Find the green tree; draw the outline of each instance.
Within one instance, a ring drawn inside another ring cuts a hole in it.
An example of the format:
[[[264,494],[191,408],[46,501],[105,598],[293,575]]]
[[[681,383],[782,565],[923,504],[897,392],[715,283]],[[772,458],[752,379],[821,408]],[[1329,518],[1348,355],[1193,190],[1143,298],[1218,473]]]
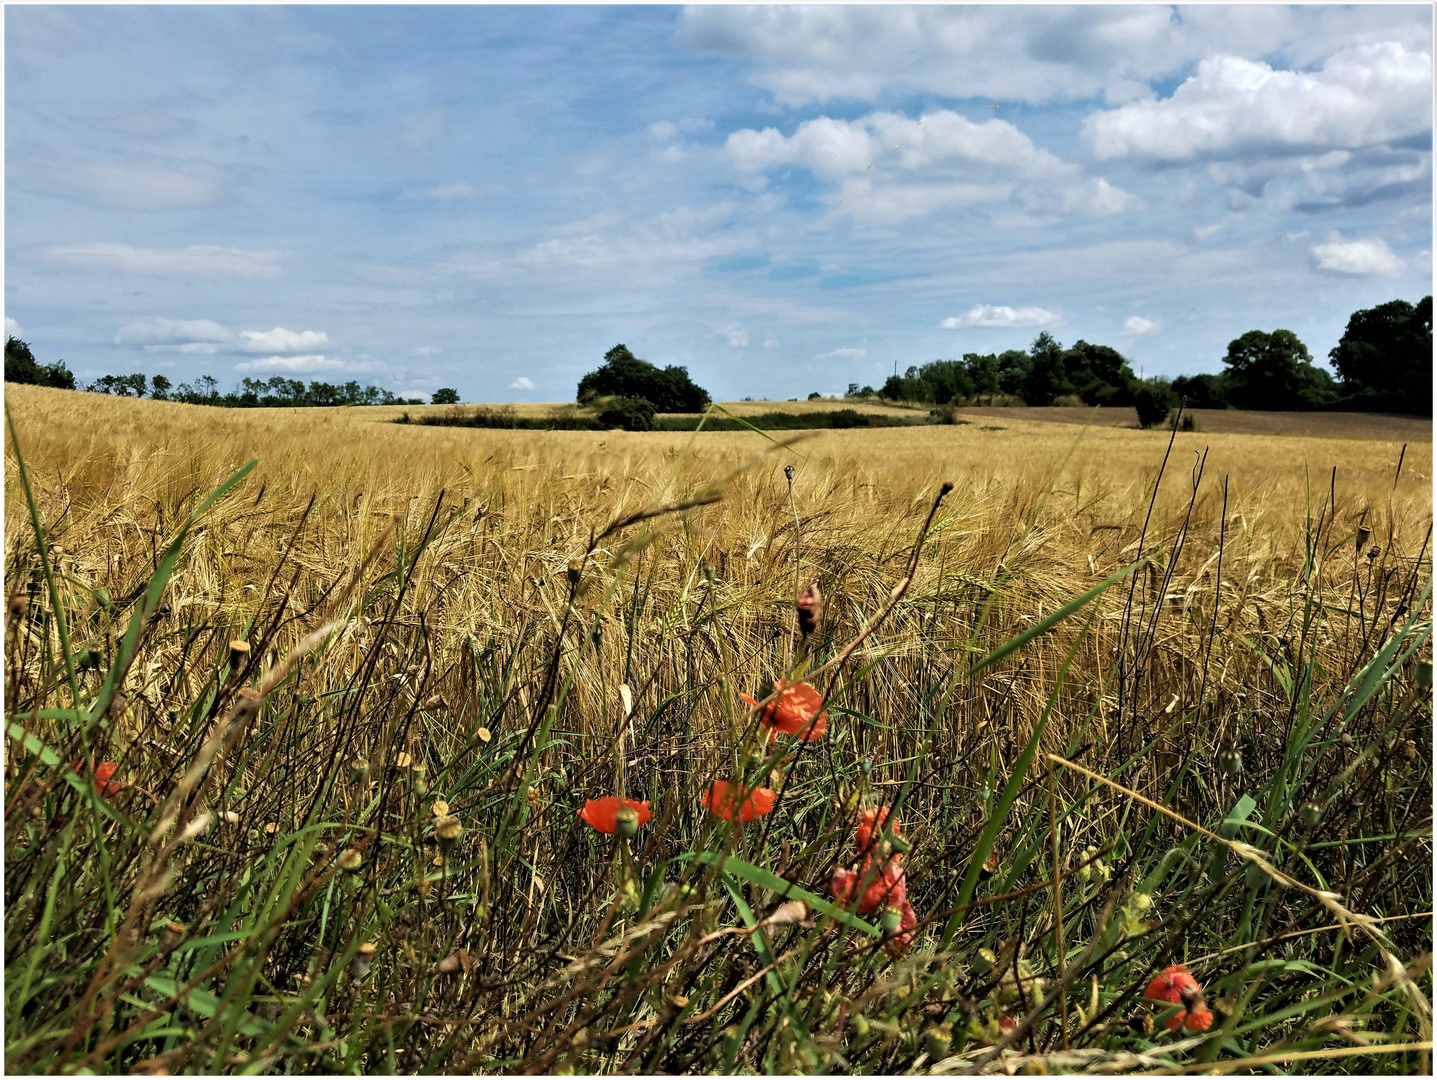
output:
[[[1331,376],[1313,365],[1307,347],[1289,330],[1279,329],[1269,333],[1253,329],[1229,343],[1224,363],[1229,402],[1242,409],[1287,411],[1318,408],[1330,403],[1335,397]]]
[[[1179,376],[1172,381],[1172,388],[1180,398],[1185,399],[1189,408],[1214,409],[1224,409],[1229,407],[1227,396],[1228,390],[1225,375],[1219,374],[1202,373],[1192,376]]]
[[[1022,396],[1028,379],[1032,370],[1032,359],[1027,352],[1020,350],[1008,350],[997,356],[997,365],[1000,390],[1007,395]]]
[[[1177,403],[1176,397],[1168,380],[1158,377],[1152,377],[1144,380],[1133,380],[1128,389],[1129,395],[1137,412],[1140,426],[1144,429],[1149,429],[1163,422]]]
[[[1433,379],[1432,295],[1414,305],[1400,299],[1353,313],[1337,346],[1328,355],[1341,380],[1341,390],[1345,403],[1370,410],[1431,414]]]
[[[1030,347],[1031,365],[1028,376],[1023,385],[1022,397],[1028,406],[1046,406],[1073,389],[1066,378],[1064,350],[1058,341],[1044,330],[1034,341]]]
[[[40,364],[34,356],[29,344],[10,334],[6,340],[4,366],[4,381],[40,385],[72,390],[76,388],[75,379],[62,359],[50,365]]]
[[[1127,360],[1116,350],[1108,346],[1092,344],[1080,339],[1065,352],[1064,359],[1066,381],[1087,405],[1117,406],[1129,404],[1129,384],[1134,381],[1135,375]]]
[[[171,382],[165,375],[154,375],[151,380],[151,396],[158,400],[167,400],[169,392],[173,386]]]
[[[608,427],[616,427],[631,431],[652,431],[655,426],[655,407],[644,397],[621,397],[611,398],[597,418],[600,423]]]
[[[711,402],[708,392],[693,383],[686,369],[681,366],[669,366],[661,369],[634,356],[625,345],[619,344],[607,351],[603,365],[579,380],[577,399],[583,405],[600,397],[613,396],[646,398],[658,412],[700,412]]]
[[[454,388],[440,388],[433,393],[431,397],[431,402],[436,405],[453,404],[459,403],[459,392]]]

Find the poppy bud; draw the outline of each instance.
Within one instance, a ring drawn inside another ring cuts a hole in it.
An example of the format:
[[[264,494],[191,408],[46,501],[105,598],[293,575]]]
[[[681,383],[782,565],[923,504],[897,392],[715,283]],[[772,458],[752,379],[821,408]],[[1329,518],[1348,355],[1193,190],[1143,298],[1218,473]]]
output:
[[[800,633],[806,636],[816,631],[822,618],[823,606],[821,594],[817,582],[809,585],[798,597],[796,601],[797,616]]]
[[[625,837],[631,837],[635,835],[639,824],[637,811],[633,808],[628,806],[623,806],[615,812],[615,826],[618,833]]]
[[[893,906],[887,906],[884,911],[881,924],[884,932],[890,935],[895,934],[900,928],[902,915],[901,910]]]
[[[952,1043],[952,1029],[947,1025],[932,1025],[924,1029],[923,1033],[925,1050],[930,1058],[935,1061],[940,1060],[947,1056]]]
[[[435,825],[435,835],[442,853],[446,855],[451,852],[463,832],[463,827],[458,817],[451,815],[446,815],[438,820]]]

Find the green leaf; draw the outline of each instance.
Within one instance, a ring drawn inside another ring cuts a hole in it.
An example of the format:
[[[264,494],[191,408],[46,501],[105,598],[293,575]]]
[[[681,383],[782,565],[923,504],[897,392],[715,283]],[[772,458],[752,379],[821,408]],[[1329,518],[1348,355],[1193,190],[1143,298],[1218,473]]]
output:
[[[718,853],[705,851],[676,856],[674,862],[692,859],[707,865],[720,865],[724,872],[733,874],[789,899],[801,899],[815,910],[871,937],[882,937],[882,930],[841,907],[770,872],[733,856],[725,857]]]

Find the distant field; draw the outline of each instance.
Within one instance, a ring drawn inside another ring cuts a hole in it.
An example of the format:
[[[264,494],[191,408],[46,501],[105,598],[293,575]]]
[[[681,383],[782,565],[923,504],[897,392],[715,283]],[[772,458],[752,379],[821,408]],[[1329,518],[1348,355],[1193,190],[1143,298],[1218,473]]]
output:
[[[1303,436],[1331,438],[1386,439],[1431,442],[1433,422],[1428,418],[1359,413],[1280,412],[1192,409],[1199,431],[1215,433]],[[1068,424],[1092,423],[1097,426],[1135,428],[1139,425],[1136,412],[1133,408],[1101,408],[1095,414],[1091,408],[1051,406],[1047,407],[966,407],[959,410],[963,417],[975,422],[1000,423],[1005,418]]]
[[[721,408],[737,416],[750,416],[773,412],[800,414],[850,408],[863,413],[909,416],[928,412],[926,408],[837,399],[793,401],[774,400],[723,402]],[[414,418],[441,415],[454,411],[467,412],[478,407],[512,409],[519,417],[540,417],[576,407],[573,402],[526,402],[503,404],[468,403],[458,405],[390,406],[365,407],[362,411],[366,418],[390,421],[407,412]],[[274,412],[287,412],[293,410],[267,410]]]

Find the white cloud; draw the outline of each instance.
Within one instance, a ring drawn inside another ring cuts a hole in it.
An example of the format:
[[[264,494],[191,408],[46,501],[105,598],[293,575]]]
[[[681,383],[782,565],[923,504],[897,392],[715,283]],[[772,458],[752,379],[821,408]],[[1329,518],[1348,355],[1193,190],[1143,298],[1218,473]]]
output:
[[[728,136],[724,150],[730,161],[741,170],[755,172],[782,165],[800,165],[821,179],[834,180],[868,171],[870,166],[882,166],[885,171],[913,172],[939,166],[979,165],[1027,176],[1047,175],[1067,168],[1058,158],[1033,144],[1029,138],[1008,122],[993,118],[977,124],[950,110],[937,110],[915,120],[893,112],[874,113],[854,121],[837,120],[824,116],[801,123],[792,136],[785,137],[775,128],[737,130]]]
[[[473,198],[477,193],[476,188],[470,183],[463,181],[405,192],[405,197],[412,200],[422,200],[442,202],[461,200]]]
[[[86,200],[119,209],[156,211],[207,206],[224,201],[235,180],[227,170],[201,163],[174,165],[111,162],[83,165],[74,172],[73,180]]]
[[[306,374],[348,371],[357,372],[374,370],[374,363],[346,361],[318,354],[311,355],[285,356],[277,355],[236,364],[234,370],[243,374],[268,373]]]
[[[1314,245],[1311,249],[1318,270],[1341,275],[1358,276],[1374,275],[1383,276],[1394,276],[1405,270],[1406,264],[1392,252],[1385,241],[1379,238],[1345,241],[1340,237],[1325,243]]]
[[[432,357],[440,354],[442,350],[438,347],[430,346],[420,346],[411,350],[411,356],[418,357]]]
[[[209,345],[226,344],[232,342],[235,336],[232,330],[212,320],[206,319],[172,319],[160,317],[153,317],[133,321],[122,326],[115,336],[115,343],[123,345],[164,346],[200,343]]]
[[[509,388],[524,391],[532,391],[536,385],[527,376],[520,376],[511,383]]]
[[[278,326],[267,331],[244,331],[239,335],[244,340],[243,347],[245,351],[256,352],[288,352],[297,353],[301,351],[319,349],[331,343],[326,332],[309,330],[294,332]]]
[[[1039,307],[1015,307],[999,305],[976,305],[962,316],[946,318],[940,325],[944,329],[959,329],[968,327],[1007,328],[1042,327],[1052,325],[1059,319],[1055,312]]]
[[[773,335],[768,335],[762,344],[761,348],[769,349],[778,348],[780,343]]]
[[[1266,63],[1231,55],[1214,56],[1199,63],[1196,73],[1164,100],[1139,101],[1087,117],[1082,133],[1095,155],[1104,159],[1129,157],[1168,162],[1300,150],[1358,148],[1430,132],[1432,121],[1432,59],[1429,52],[1406,49],[1400,42],[1390,41],[1346,47],[1329,58],[1320,71],[1275,70]]]
[[[747,348],[750,342],[750,335],[748,331],[743,329],[736,325],[730,325],[724,332],[731,347],[738,348]]]
[[[1424,7],[1225,5],[1171,7],[1121,4],[1072,6],[696,5],[685,8],[679,19],[678,36],[686,45],[739,59],[748,65],[752,82],[771,91],[780,104],[798,106],[838,99],[869,101],[886,92],[931,94],[952,99],[980,97],[1033,103],[1104,96],[1113,105],[1147,95],[1150,80],[1177,75],[1202,58],[1224,53],[1273,57],[1302,70],[1345,45],[1394,40],[1411,49],[1430,48],[1430,16]]]
[[[1064,189],[1059,205],[1065,213],[1098,217],[1115,215],[1141,205],[1141,200],[1127,192],[1110,184],[1106,179],[1098,177]]]
[[[818,354],[817,359],[860,359],[867,356],[866,349],[854,347],[841,347],[825,353]]]
[[[1131,315],[1124,321],[1123,328],[1125,333],[1135,335],[1144,335],[1154,333],[1160,328],[1160,322],[1136,315]]]
[[[7,335],[18,335],[23,332],[22,329],[16,320],[6,315],[5,320],[5,330]]]
[[[99,242],[95,243],[47,245],[38,250],[39,258],[53,264],[100,271],[177,276],[275,278],[282,273],[282,259],[279,253],[270,251],[252,251],[208,245],[197,245],[181,248],[149,248],[120,243]]]

